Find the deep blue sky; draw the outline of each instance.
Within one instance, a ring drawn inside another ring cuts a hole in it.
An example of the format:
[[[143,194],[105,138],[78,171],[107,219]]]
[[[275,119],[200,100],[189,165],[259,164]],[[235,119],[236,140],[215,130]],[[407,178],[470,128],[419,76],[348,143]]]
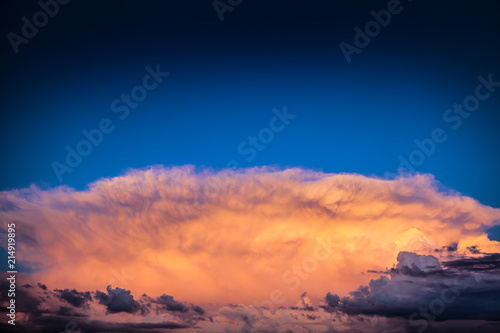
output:
[[[68,185],[80,189],[98,178],[119,175],[129,168],[139,168],[154,164],[207,166],[218,169],[235,159],[243,167],[270,165],[285,167],[299,166],[330,172],[351,172],[380,176],[397,172],[399,155],[407,157],[416,147],[414,140],[429,138],[434,127],[443,127],[449,138],[415,170],[434,174],[444,185],[495,207],[500,207],[500,160],[499,155],[500,87],[455,131],[441,118],[446,110],[473,93],[478,83],[477,76],[491,73],[495,81],[500,81],[500,5],[495,1],[457,1],[438,4],[432,1],[401,1],[403,9],[348,65],[339,48],[341,42],[353,43],[355,25],[362,27],[371,20],[370,11],[385,9],[388,1],[266,1],[244,0],[221,23],[210,1],[73,1],[60,7],[58,14],[15,54],[6,36],[9,31],[20,34],[23,16],[30,17],[41,8],[34,2],[2,4],[2,56],[0,153],[2,157],[0,189],[20,188],[35,183],[42,186]],[[51,166],[52,161],[64,162],[67,144],[74,148],[84,137],[80,131],[95,129],[106,116],[116,127],[83,162],[59,182]],[[141,82],[147,73],[144,67],[157,65],[171,74],[123,121],[109,108],[112,102]],[[239,144],[269,125],[275,107],[281,111],[286,104],[289,113],[297,115],[251,162],[237,152]]]

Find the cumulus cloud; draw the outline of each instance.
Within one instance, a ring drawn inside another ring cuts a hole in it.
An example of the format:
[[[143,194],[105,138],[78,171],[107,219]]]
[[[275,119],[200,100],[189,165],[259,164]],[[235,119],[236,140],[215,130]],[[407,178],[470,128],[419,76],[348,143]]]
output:
[[[25,332],[84,331],[115,332],[164,332],[162,330],[195,328],[198,321],[207,319],[201,317],[205,312],[200,306],[192,304],[185,304],[174,300],[171,296],[165,295],[155,298],[144,295],[136,300],[129,290],[107,287],[106,292],[96,291],[85,291],[35,288],[32,284],[23,282],[31,278],[21,272],[18,277],[24,284],[16,288],[16,332]],[[0,302],[3,308],[9,301],[8,294],[1,292],[0,297]],[[3,291],[8,289],[4,281],[0,282]],[[6,323],[0,323],[0,328],[11,327]]]
[[[92,301],[91,297],[90,292],[84,292],[86,293],[79,292],[73,289],[73,290],[66,289],[64,290],[56,289],[54,290],[57,296],[58,297],[62,300],[64,300],[75,307],[79,308],[87,304],[87,302]]]
[[[158,304],[164,308],[165,310],[170,311],[186,312],[188,311],[188,307],[181,303],[174,300],[173,296],[165,295],[161,295],[161,296],[157,298],[154,302]]]
[[[483,321],[500,321],[500,263],[498,254],[494,254],[476,258],[460,258],[448,261],[442,264],[435,257],[406,252],[401,252],[398,256],[398,263],[396,267],[391,269],[386,272],[389,277],[384,276],[370,281],[368,285],[359,287],[356,291],[351,292],[349,296],[340,299],[337,295],[329,293],[324,298],[325,310],[332,312],[337,311],[351,315],[375,315],[379,316],[407,318],[409,326],[422,333],[427,329],[431,322],[453,320],[463,320],[476,321],[477,329],[481,326],[493,328],[497,324],[487,324]]]
[[[106,305],[107,310],[111,313],[117,313],[121,312],[134,313],[140,310],[140,304],[136,301],[134,299],[129,290],[118,288],[113,289],[111,286],[107,286],[106,292],[96,291],[96,297],[100,304]]]
[[[206,319],[202,324],[232,325],[231,313],[251,311],[246,321],[252,323],[252,308],[264,304],[287,320],[298,318],[316,323],[333,319],[327,316],[341,316],[332,309],[350,303],[351,314],[368,315],[372,308],[366,298],[404,306],[401,313],[408,314],[405,298],[434,295],[427,285],[424,294],[404,280],[442,278],[457,265],[484,274],[482,268],[495,265],[495,257],[480,263],[466,260],[500,252],[500,243],[489,239],[486,230],[500,223],[500,209],[485,206],[473,199],[452,191],[442,191],[431,175],[404,176],[391,180],[352,174],[332,174],[302,169],[279,170],[271,168],[214,171],[186,166],[169,168],[158,166],[140,170],[131,170],[119,177],[100,179],[81,191],[62,186],[50,189],[28,188],[0,192],[0,222],[16,224],[19,260],[31,271],[29,285],[36,286],[39,280],[49,290],[60,290],[49,295],[55,311],[65,307],[76,313],[101,307],[111,316],[159,315],[163,312],[175,314],[169,322],[188,316],[200,316]],[[385,318],[400,319],[398,311],[389,307]],[[245,310],[228,307],[229,303],[245,306]],[[91,300],[80,292],[95,291]],[[326,305],[318,306],[326,294]],[[383,271],[387,276],[372,278]],[[404,290],[401,297],[390,296]],[[30,289],[45,291],[40,286]],[[394,294],[381,292],[390,289]]]

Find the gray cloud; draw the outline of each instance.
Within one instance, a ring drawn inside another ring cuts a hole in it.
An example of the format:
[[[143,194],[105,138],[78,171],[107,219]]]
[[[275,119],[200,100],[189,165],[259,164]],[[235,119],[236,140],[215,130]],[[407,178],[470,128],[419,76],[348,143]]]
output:
[[[106,290],[107,292],[96,291],[96,298],[99,302],[101,304],[105,305],[107,309],[110,313],[116,313],[120,312],[135,313],[141,309],[141,305],[136,301],[134,299],[130,291],[124,289],[118,288],[113,289],[109,285]]]
[[[368,286],[361,286],[347,297],[340,299],[336,294],[328,293],[324,299],[326,310],[332,312],[340,312],[351,315],[374,315],[388,317],[408,318],[411,326],[422,327],[427,327],[427,321],[472,320],[500,321],[500,284],[499,265],[500,254],[493,254],[481,257],[450,260],[441,264],[434,256],[425,256],[407,252],[401,252],[398,257],[398,263],[396,267],[386,271],[390,278],[383,276],[377,279],[371,280]]]
[[[54,291],[58,298],[67,302],[77,308],[81,307],[87,304],[87,302],[92,301],[92,298],[90,292],[79,292],[73,289],[73,290],[66,289],[62,290],[58,289],[55,289]]]

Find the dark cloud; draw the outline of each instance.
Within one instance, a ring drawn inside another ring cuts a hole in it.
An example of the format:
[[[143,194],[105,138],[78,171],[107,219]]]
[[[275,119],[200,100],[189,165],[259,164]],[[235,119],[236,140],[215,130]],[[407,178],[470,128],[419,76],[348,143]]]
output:
[[[173,296],[165,295],[155,298],[151,298],[144,294],[139,300],[135,300],[130,291],[119,288],[106,287],[106,292],[98,291],[93,292],[87,291],[78,291],[74,289],[55,289],[51,292],[45,285],[38,283],[36,288],[35,285],[23,282],[16,291],[16,309],[18,314],[24,313],[29,315],[29,321],[17,322],[15,328],[0,322],[0,331],[17,332],[21,333],[30,332],[50,333],[57,332],[118,332],[163,333],[167,330],[195,327],[197,322],[206,320],[201,316],[206,313],[200,306],[176,301]],[[142,323],[134,321],[125,323],[115,322],[110,315],[110,321],[94,320],[96,310],[108,313],[128,313],[139,316],[146,316],[149,312],[149,307],[162,317],[164,313],[169,312],[174,315],[175,320],[150,323]],[[8,286],[5,273],[3,273],[0,283],[1,290],[7,290]],[[95,298],[104,307],[90,308],[90,304]],[[8,301],[6,293],[0,293],[0,301],[4,302]],[[4,307],[0,312],[6,312]]]
[[[75,309],[71,307],[61,306],[58,311],[57,310],[54,314],[67,317],[72,316],[85,317],[85,315],[76,311],[75,310]]]
[[[478,247],[479,246],[475,245],[473,246],[467,247],[467,251],[468,251],[472,254],[481,254],[481,252]]]
[[[136,313],[141,309],[141,305],[136,301],[134,299],[130,291],[120,288],[112,289],[110,285],[106,288],[107,292],[96,291],[96,299],[102,304],[106,306],[108,312],[113,313],[123,312],[132,313]]]
[[[458,243],[453,243],[447,246],[444,246],[440,249],[436,249],[433,251],[438,252],[456,252],[458,248]]]
[[[202,315],[206,312],[200,307],[196,305],[192,305],[192,307],[193,311],[194,311],[199,314]]]
[[[166,311],[169,312],[187,313],[191,308],[196,314],[202,315],[206,312],[199,306],[192,304],[183,303],[175,300],[173,296],[168,295],[164,294],[156,298],[152,298],[143,293],[141,299],[141,304],[143,304],[145,309],[155,309],[157,313],[161,313]]]
[[[95,332],[121,332],[126,333],[131,332],[146,333],[159,333],[164,332],[165,329],[174,329],[187,328],[187,325],[171,322],[149,323],[122,323],[108,322],[97,320],[89,320],[86,318],[72,317],[72,318],[56,316],[47,316],[39,318],[33,322],[32,331],[22,331],[25,332]],[[43,327],[37,330],[36,327]]]
[[[317,317],[314,315],[304,314],[306,315],[302,314],[304,316],[308,319],[311,320],[315,320]]]
[[[329,293],[324,297],[324,309],[330,312],[338,311],[350,315],[377,315],[387,317],[399,317],[409,319],[410,326],[421,327],[427,327],[429,320],[439,322],[453,319],[472,320],[500,321],[500,276],[498,272],[500,265],[500,254],[493,254],[479,258],[458,259],[442,263],[443,270],[438,259],[432,256],[424,256],[402,251],[398,256],[398,263],[396,267],[388,271],[390,278],[382,275],[379,279],[371,280],[368,286],[361,286],[347,297],[341,299],[336,295]]]
[[[89,291],[85,292],[79,292],[73,289],[73,290],[66,289],[62,290],[58,289],[55,289],[54,292],[56,296],[60,299],[65,301],[73,306],[78,308],[82,307],[88,303],[86,302],[92,301],[92,297]]]
[[[328,309],[332,309],[337,308],[337,307],[339,304],[340,298],[338,295],[334,294],[332,294],[328,292],[326,296],[325,297],[326,306],[322,306],[323,308]]]
[[[190,309],[187,306],[182,303],[178,302],[174,300],[173,296],[165,295],[165,294],[155,299],[157,300],[153,301],[158,304],[164,309],[168,311],[181,312],[186,312]]]
[[[16,312],[27,312],[36,315],[40,315],[40,310],[38,310],[38,306],[42,303],[42,299],[37,296],[32,294],[30,291],[34,289],[30,284],[23,284],[16,288],[15,296],[16,304]],[[3,272],[0,276],[0,301],[5,303],[9,302],[8,292],[9,288],[9,282],[5,279],[9,276]],[[2,311],[6,311],[6,307],[1,307]]]
[[[476,271],[500,271],[500,253],[495,253],[493,254],[489,254],[485,256],[477,258],[467,258],[449,261],[443,262],[444,267],[452,268],[457,270]]]

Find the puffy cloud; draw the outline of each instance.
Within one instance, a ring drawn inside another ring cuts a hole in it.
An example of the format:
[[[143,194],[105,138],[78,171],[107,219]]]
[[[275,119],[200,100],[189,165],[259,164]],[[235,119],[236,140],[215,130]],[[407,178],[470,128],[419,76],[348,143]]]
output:
[[[111,286],[108,286],[106,290],[107,292],[96,291],[96,298],[100,304],[106,305],[107,311],[112,313],[125,312],[130,313],[134,313],[140,310],[140,304],[136,301],[134,299],[129,290],[118,288],[113,289]]]
[[[64,300],[75,307],[79,308],[87,304],[87,302],[92,301],[92,296],[91,298],[90,292],[84,292],[86,293],[79,292],[73,289],[74,290],[64,289],[66,290],[55,289],[54,291],[61,300]]]
[[[494,254],[476,258],[460,258],[448,261],[442,264],[435,257],[405,252],[401,252],[398,257],[398,263],[396,267],[386,272],[390,277],[383,276],[370,282],[368,286],[361,286],[349,296],[341,298],[328,292],[324,300],[326,304],[325,309],[330,312],[338,311],[351,315],[372,315],[407,318],[409,325],[422,332],[430,325],[429,321],[464,320],[479,321],[477,329],[481,326],[490,327],[496,324],[485,324],[485,321],[500,321],[500,258],[498,254]],[[446,325],[440,325],[443,330]]]
[[[189,310],[188,307],[181,303],[174,300],[173,296],[165,295],[161,295],[161,296],[157,298],[155,302],[160,305],[165,309],[168,311],[171,311],[186,312]]]
[[[326,307],[323,306],[323,308],[337,308],[338,304],[339,304],[340,298],[339,296],[335,294],[331,294],[329,291],[325,297],[326,305]]]
[[[441,270],[441,266],[439,260],[435,257],[431,255],[419,255],[415,253],[409,252],[404,251],[399,253],[397,258],[398,262],[397,267],[398,269],[402,269],[406,267],[410,268],[412,271],[415,270],[422,272],[438,271]]]
[[[145,295],[136,300],[128,290],[108,287],[105,293],[100,291],[85,291],[35,288],[29,283],[24,283],[30,279],[23,272],[17,277],[23,284],[16,289],[16,326],[17,332],[87,331],[114,332],[162,332],[167,329],[196,327],[197,322],[206,318],[200,317],[205,311],[199,306],[193,304],[185,305],[166,295],[153,299]],[[9,299],[6,293],[1,293],[0,300],[2,307],[8,303]],[[6,283],[1,281],[2,290],[8,290]],[[0,323],[0,328],[10,327],[5,323]]]
[[[0,222],[16,223],[19,261],[31,271],[29,284],[35,286],[39,280],[49,290],[59,289],[47,295],[44,304],[46,310],[79,313],[87,310],[75,307],[84,296],[73,292],[79,290],[102,290],[103,286],[112,285],[104,292],[96,292],[97,301],[84,303],[97,314],[95,320],[104,320],[99,311],[108,309],[108,316],[159,316],[166,312],[170,322],[185,325],[188,316],[213,317],[198,325],[235,325],[230,314],[244,310],[228,307],[227,303],[244,304],[248,323],[261,303],[272,308],[272,315],[280,315],[280,324],[298,317],[312,323],[331,322],[336,313],[329,310],[336,305],[341,308],[347,295],[353,311],[361,316],[373,310],[366,298],[401,305],[405,314],[405,297],[421,299],[420,291],[402,280],[439,278],[458,261],[500,252],[500,243],[489,239],[486,231],[500,222],[500,210],[483,205],[473,199],[451,191],[442,191],[432,176],[419,174],[390,180],[353,174],[330,174],[311,170],[260,168],[214,171],[189,167],[157,167],[141,170],[131,170],[119,177],[100,179],[81,191],[62,186],[48,189],[33,187],[0,192]],[[460,265],[474,267],[478,273],[485,263],[462,261]],[[372,278],[378,272],[386,272],[391,278]],[[327,294],[325,310],[316,305]],[[424,295],[434,295],[426,285]],[[2,229],[0,236],[4,241],[5,235]]]

